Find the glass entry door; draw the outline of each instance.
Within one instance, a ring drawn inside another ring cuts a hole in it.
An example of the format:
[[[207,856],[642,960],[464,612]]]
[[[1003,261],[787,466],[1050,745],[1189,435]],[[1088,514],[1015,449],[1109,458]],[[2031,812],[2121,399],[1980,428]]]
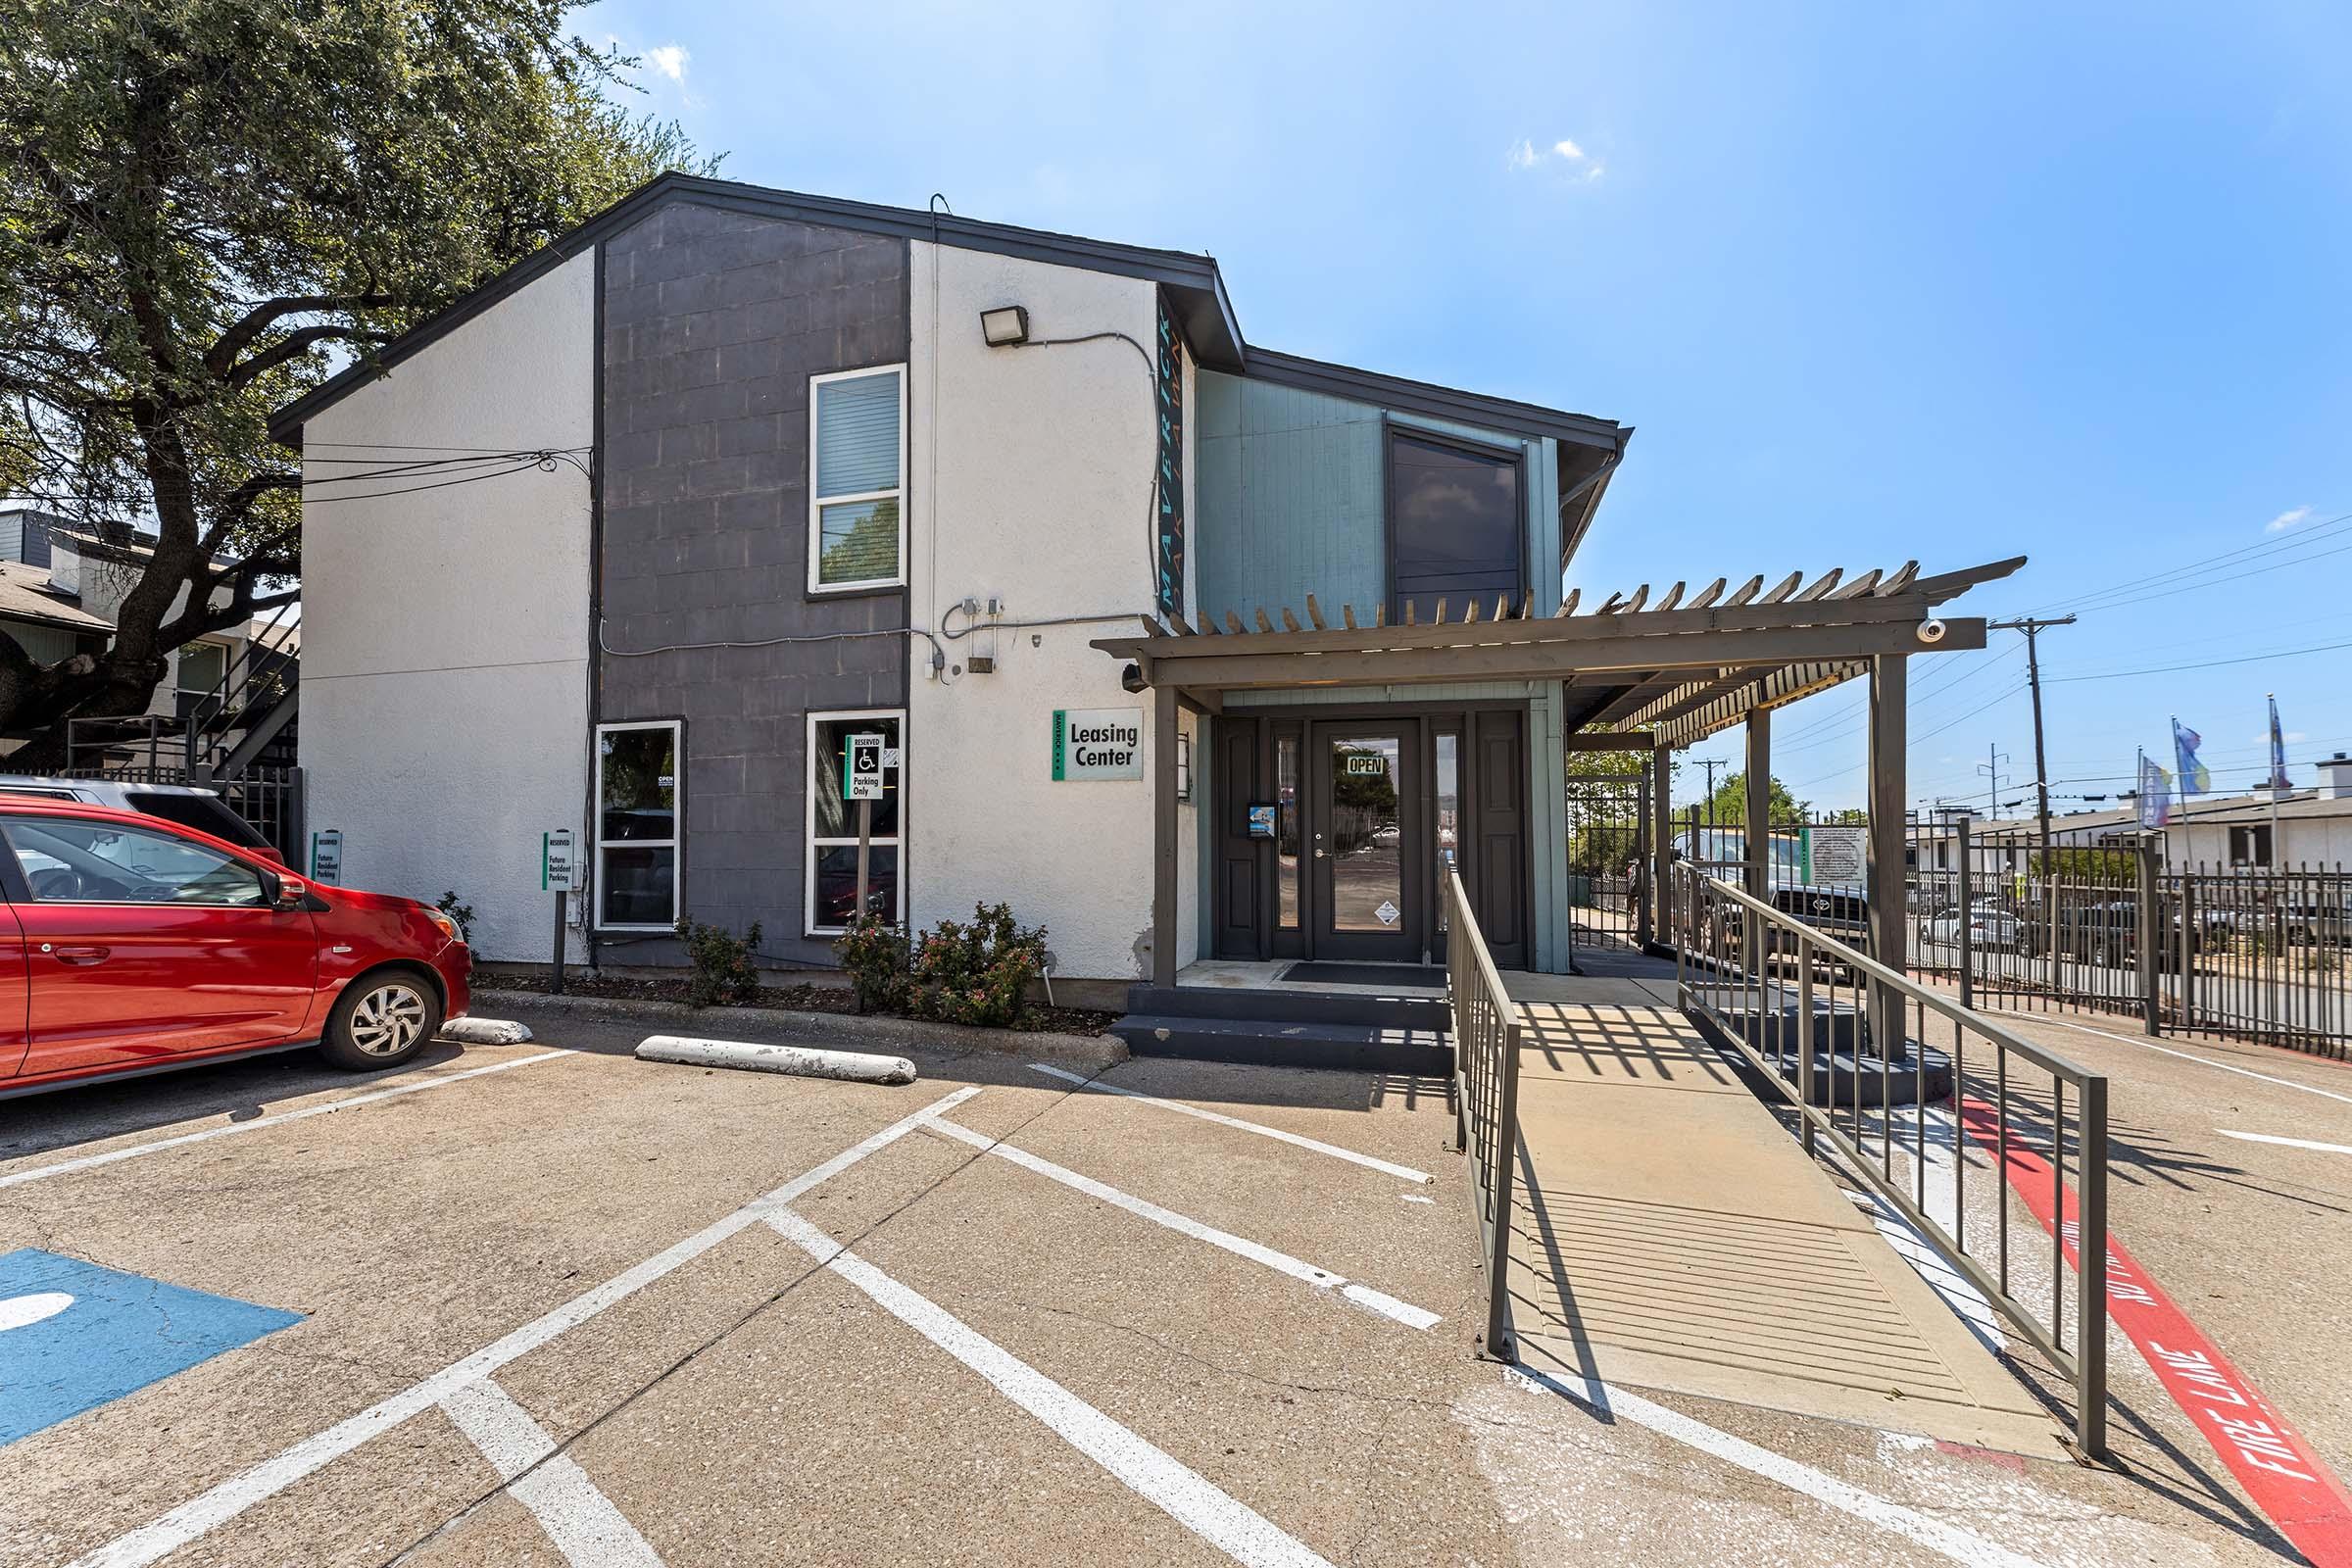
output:
[[[1423,913],[1426,904],[1418,770],[1419,725],[1390,726],[1334,722],[1313,724],[1308,732],[1313,793],[1309,821],[1313,956],[1418,962],[1424,951]]]

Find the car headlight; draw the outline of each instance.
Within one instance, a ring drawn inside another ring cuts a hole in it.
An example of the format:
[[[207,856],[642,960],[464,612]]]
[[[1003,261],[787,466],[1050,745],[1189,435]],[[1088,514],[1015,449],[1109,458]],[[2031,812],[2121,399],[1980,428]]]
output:
[[[449,940],[456,941],[461,939],[459,927],[448,913],[436,907],[424,906],[424,912],[428,920]]]

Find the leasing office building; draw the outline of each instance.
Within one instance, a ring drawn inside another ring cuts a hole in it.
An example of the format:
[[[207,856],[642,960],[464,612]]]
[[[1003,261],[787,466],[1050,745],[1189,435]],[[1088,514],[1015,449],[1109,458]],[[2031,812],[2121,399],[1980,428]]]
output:
[[[769,962],[822,964],[857,902],[858,821],[843,793],[848,738],[874,733],[899,755],[869,827],[869,904],[919,925],[1000,900],[1050,931],[1057,977],[1128,981],[1211,956],[1423,958],[1439,951],[1439,870],[1458,863],[1501,961],[1562,969],[1570,941],[1560,815],[1564,745],[1582,727],[1652,726],[1624,745],[1680,744],[1861,668],[1796,659],[1811,645],[1650,656],[1581,680],[1554,652],[1536,662],[1480,649],[1551,623],[1582,637],[1595,617],[1561,618],[1560,568],[1589,525],[1630,432],[1609,421],[1280,355],[1246,344],[1213,261],[920,213],[665,175],[279,415],[273,431],[305,454],[305,762],[315,828],[339,832],[350,882],[472,902],[485,956],[544,959],[553,928],[538,867],[543,833],[573,826],[584,873],[568,956],[637,964],[682,961],[670,928],[681,915],[761,933]],[[1445,664],[1353,665],[1317,640],[1358,625],[1444,647]],[[1176,639],[1227,643],[1274,665],[1229,682],[1203,662],[1175,686]],[[1873,625],[1926,614],[1909,572],[1858,582]],[[410,482],[351,484],[391,458],[434,464]],[[1087,757],[1093,730],[1136,735],[1135,756]],[[1601,606],[1628,632],[1640,599]]]

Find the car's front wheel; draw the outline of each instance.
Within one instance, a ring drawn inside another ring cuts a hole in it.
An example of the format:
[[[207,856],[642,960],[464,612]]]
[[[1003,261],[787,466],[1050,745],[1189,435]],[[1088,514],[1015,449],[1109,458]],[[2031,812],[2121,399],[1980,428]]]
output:
[[[394,1067],[412,1058],[441,1024],[441,1006],[432,986],[417,974],[395,970],[367,975],[347,988],[331,1011],[320,1042],[320,1054],[332,1064],[355,1072]]]

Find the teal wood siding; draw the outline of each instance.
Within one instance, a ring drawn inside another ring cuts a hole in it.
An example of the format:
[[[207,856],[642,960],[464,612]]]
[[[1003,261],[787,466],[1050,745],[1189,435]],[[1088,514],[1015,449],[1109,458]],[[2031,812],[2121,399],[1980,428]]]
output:
[[[1540,614],[1556,608],[1560,591],[1556,451],[1550,439],[1522,440],[1487,430],[1401,415],[1329,396],[1204,370],[1199,374],[1194,546],[1201,610],[1221,620],[1228,610],[1252,625],[1255,610],[1302,612],[1309,591],[1335,623],[1341,605],[1352,603],[1364,621],[1388,598],[1383,422],[1432,430],[1503,446],[1520,446],[1526,453],[1530,579]]]

